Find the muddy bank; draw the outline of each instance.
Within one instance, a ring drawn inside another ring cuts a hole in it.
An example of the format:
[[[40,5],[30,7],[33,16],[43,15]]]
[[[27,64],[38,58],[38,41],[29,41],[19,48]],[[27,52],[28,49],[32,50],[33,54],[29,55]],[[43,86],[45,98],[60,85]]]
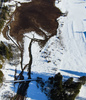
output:
[[[57,32],[58,24],[59,23],[55,20],[62,15],[61,11],[57,8],[55,6],[55,0],[31,0],[33,1],[29,3],[25,3],[21,4],[21,6],[17,8],[15,12],[14,11],[14,16],[15,20],[11,23],[11,26],[10,35],[16,39],[18,41],[22,41],[23,35],[25,32],[29,32],[34,31],[38,34],[45,37],[46,39],[48,35],[50,37],[56,34]],[[7,30],[6,27],[3,32],[5,36]],[[47,35],[46,32],[42,31],[44,30],[47,31]]]

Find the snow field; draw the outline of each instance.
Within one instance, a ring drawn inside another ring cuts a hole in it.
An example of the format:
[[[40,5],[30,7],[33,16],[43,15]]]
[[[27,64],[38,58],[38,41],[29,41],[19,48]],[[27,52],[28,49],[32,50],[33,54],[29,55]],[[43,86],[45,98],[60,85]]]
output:
[[[46,80],[47,80],[47,78],[54,75],[59,72],[63,75],[63,78],[64,80],[69,78],[70,77],[74,77],[75,81],[78,77],[86,75],[86,60],[85,62],[86,56],[86,17],[86,1],[84,0],[60,0],[62,1],[58,3],[60,4],[55,3],[56,6],[60,8],[63,13],[68,12],[68,15],[65,17],[61,17],[57,19],[59,22],[59,30],[57,31],[57,35],[53,37],[48,41],[44,47],[45,48],[40,48],[40,47],[37,42],[33,42],[32,45],[32,54],[33,58],[32,69],[32,78],[41,77]],[[35,82],[31,82],[29,87],[27,91],[28,91],[27,96],[28,97],[27,100],[40,100],[40,98],[41,97],[42,97],[41,100],[47,100],[46,96],[36,87],[36,83]],[[29,62],[28,47],[31,40],[30,38],[25,37],[24,40],[24,59],[23,63],[24,65],[28,63]],[[77,95],[76,100],[86,100],[86,85],[83,85],[78,96]],[[7,71],[5,70],[2,71],[5,73],[6,77],[13,80],[13,79],[12,75],[14,74],[12,70]],[[14,86],[12,84],[10,85],[8,84],[6,88],[12,91],[10,87]],[[25,79],[27,78],[27,68],[24,73]],[[8,68],[9,69],[12,67],[13,70],[15,68],[11,66],[7,65],[6,65]],[[20,67],[16,68],[20,71]],[[58,36],[60,36],[60,39],[58,39]],[[31,38],[34,37],[30,35]],[[58,32],[61,31],[61,34]],[[39,38],[38,36],[35,38]],[[39,97],[39,92],[40,94],[40,96]],[[2,86],[1,90],[3,88]],[[4,89],[3,89],[4,91],[6,90]],[[10,76],[9,74],[10,72]]]

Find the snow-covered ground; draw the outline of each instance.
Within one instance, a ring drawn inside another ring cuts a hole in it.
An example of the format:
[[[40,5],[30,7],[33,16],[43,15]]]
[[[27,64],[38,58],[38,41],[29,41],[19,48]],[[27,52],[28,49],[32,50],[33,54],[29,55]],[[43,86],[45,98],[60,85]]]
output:
[[[37,42],[33,42],[32,45],[32,54],[33,58],[32,69],[32,78],[41,77],[46,80],[49,77],[54,75],[59,72],[62,74],[64,79],[66,79],[70,77],[74,77],[74,79],[76,79],[81,76],[85,76],[86,74],[86,60],[85,62],[86,56],[86,12],[85,14],[86,8],[86,0],[60,0],[62,1],[58,4],[57,0],[55,4],[55,5],[60,8],[63,13],[68,12],[67,16],[65,17],[63,17],[63,16],[57,19],[59,22],[59,27],[57,31],[57,35],[52,37],[46,44],[43,48],[40,48],[40,47]],[[41,97],[41,100],[47,100],[47,97],[41,91],[41,90],[36,87],[36,83],[34,82],[30,82],[29,87],[27,91],[27,100],[40,100]],[[5,69],[2,69],[2,70],[5,75],[6,80],[13,80],[14,78],[15,66],[11,66],[8,64],[6,64]],[[28,63],[29,62],[29,58],[28,47],[31,40],[27,37],[25,37],[24,40],[24,59],[23,63],[24,65]],[[12,94],[14,90],[13,84],[4,83],[4,84],[0,89],[1,92],[0,94],[0,98],[2,94],[3,93],[6,91],[10,91]],[[78,96],[77,96],[76,100],[86,100],[86,85],[83,85]],[[24,72],[25,80],[27,77],[27,70],[25,70]],[[19,74],[20,72],[20,65],[17,66],[18,72]],[[37,35],[36,38],[39,38]],[[57,38],[59,35],[59,39]],[[32,38],[34,38],[30,36],[32,35],[29,36]],[[0,100],[2,100],[1,97]],[[3,88],[3,91],[1,91],[2,90]],[[1,35],[0,37],[1,39]],[[16,89],[15,90],[16,92]]]
[[[59,67],[60,67],[59,70],[62,74],[63,76],[70,77],[78,77],[86,75],[86,60],[85,62],[86,56],[86,19],[85,21],[86,17],[86,12],[85,14],[86,8],[86,0],[62,0],[57,6],[64,12],[66,12],[67,10],[68,14],[67,17],[63,18],[60,18],[60,23],[64,22],[64,24],[62,28],[61,27],[62,33],[62,40],[65,47],[65,51],[63,56],[62,61]],[[82,85],[81,91],[80,91],[78,100],[85,100],[86,98],[86,85],[84,85],[83,87]]]

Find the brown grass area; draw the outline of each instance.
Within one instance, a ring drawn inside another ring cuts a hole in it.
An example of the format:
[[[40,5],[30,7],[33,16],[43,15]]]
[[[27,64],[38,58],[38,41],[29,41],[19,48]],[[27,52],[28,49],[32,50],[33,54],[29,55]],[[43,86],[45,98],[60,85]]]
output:
[[[55,20],[62,15],[61,11],[57,8],[56,8],[54,4],[55,2],[55,0],[32,0],[32,2],[28,3],[24,3],[19,7],[18,7],[14,13],[15,15],[15,21],[12,22],[11,25],[10,35],[14,37],[16,39],[18,40],[16,41],[21,41],[24,33],[27,32],[34,31],[38,34],[42,36],[46,36],[44,37],[47,38],[46,34],[39,29],[40,27],[51,34],[51,36],[55,35],[57,32],[58,24],[59,23]],[[6,31],[6,27],[4,31],[5,33]]]

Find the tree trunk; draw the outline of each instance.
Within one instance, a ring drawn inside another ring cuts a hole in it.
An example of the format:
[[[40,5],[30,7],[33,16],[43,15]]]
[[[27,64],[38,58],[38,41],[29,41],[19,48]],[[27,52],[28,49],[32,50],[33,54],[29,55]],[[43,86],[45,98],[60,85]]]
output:
[[[33,40],[32,38],[28,48],[29,54],[29,59],[30,57],[28,68],[28,77],[30,80],[31,76],[31,70],[32,60],[32,56],[31,47]]]

